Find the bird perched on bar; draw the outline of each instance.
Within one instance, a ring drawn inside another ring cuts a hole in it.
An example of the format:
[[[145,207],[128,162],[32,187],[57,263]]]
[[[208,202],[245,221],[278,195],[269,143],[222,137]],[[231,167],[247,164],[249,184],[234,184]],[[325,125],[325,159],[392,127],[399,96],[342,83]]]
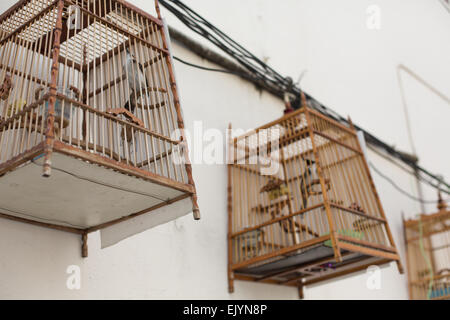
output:
[[[13,86],[12,83],[11,77],[8,73],[5,77],[4,82],[0,88],[0,99],[2,100],[6,100],[9,98],[10,92]]]
[[[136,107],[136,97],[134,93],[134,91],[133,90],[130,94],[130,96],[124,107],[125,109],[129,111],[133,114],[134,114]]]
[[[144,97],[144,102],[149,101],[147,91],[149,87],[149,83],[142,64],[137,61],[134,55],[130,52],[129,48],[126,48],[126,55],[123,67],[123,73],[128,80],[128,84],[130,91],[130,96],[123,108],[126,110],[122,109],[115,112],[117,114],[122,113],[127,118],[136,124],[143,127],[144,123],[139,119],[135,115],[136,108],[141,97]],[[126,126],[126,132],[122,131],[122,138],[124,139],[126,133],[127,141],[131,142],[132,138],[132,132],[131,127]]]
[[[306,165],[306,169],[302,174],[299,180],[300,186],[300,190],[302,198],[303,208],[308,208],[308,198],[313,195],[317,195],[322,194],[321,183],[317,171],[316,162],[311,159],[305,158],[304,161]],[[330,179],[324,178],[324,182],[326,190],[330,190]]]
[[[272,219],[275,219],[284,216],[289,215],[289,204],[291,195],[285,181],[275,177],[276,178],[270,178],[267,184],[261,188],[260,192],[262,193],[266,192],[270,201],[269,211]],[[288,219],[284,219],[278,222],[286,233],[298,233],[304,231],[314,236],[318,237],[319,235],[306,225],[301,223],[299,221],[295,221],[295,218]],[[260,207],[260,212],[264,212]]]
[[[147,91],[149,87],[149,83],[144,71],[142,64],[138,62],[133,54],[126,47],[126,58],[123,67],[123,72],[127,77],[130,90],[130,97],[126,103],[124,108],[134,114],[137,105],[137,101],[144,95],[144,99],[147,95]]]
[[[316,180],[317,178],[315,161],[310,159],[303,159],[306,165],[306,169],[305,170],[302,174],[299,181],[300,185],[300,189],[302,200],[303,207],[306,208],[308,207],[308,200],[312,186],[317,182]]]

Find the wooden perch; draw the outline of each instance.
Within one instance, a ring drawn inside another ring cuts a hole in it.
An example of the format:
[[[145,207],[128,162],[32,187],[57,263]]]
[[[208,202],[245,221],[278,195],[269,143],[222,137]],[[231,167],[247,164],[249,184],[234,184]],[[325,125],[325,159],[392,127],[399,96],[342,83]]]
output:
[[[135,116],[129,111],[124,108],[118,108],[114,109],[107,109],[106,113],[112,114],[115,116],[121,115],[122,114],[132,122],[137,125],[141,127],[145,127],[144,123],[138,118]]]

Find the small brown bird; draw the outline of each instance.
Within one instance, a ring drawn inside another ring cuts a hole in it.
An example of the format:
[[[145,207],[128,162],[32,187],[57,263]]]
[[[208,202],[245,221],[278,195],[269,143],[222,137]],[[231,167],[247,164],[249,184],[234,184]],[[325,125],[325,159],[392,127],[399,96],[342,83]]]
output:
[[[1,87],[0,90],[0,97],[3,101],[8,99],[10,94],[10,92],[13,86],[12,83],[11,76],[7,74],[5,77],[4,82]]]

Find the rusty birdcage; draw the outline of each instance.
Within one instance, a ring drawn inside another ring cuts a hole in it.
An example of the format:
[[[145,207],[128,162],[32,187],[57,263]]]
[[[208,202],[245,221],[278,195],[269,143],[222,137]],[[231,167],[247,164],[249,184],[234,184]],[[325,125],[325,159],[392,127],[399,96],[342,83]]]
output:
[[[420,215],[417,219],[411,219],[404,221],[404,230],[406,246],[409,289],[410,299],[419,300],[431,299],[436,300],[450,299],[450,213],[445,202],[439,196],[438,212],[429,215],[425,214]]]
[[[234,291],[234,279],[294,286],[301,288],[308,285],[364,269],[371,265],[384,264],[395,260],[401,273],[402,271],[400,260],[355,129],[347,127],[304,105],[301,109],[241,136],[230,138],[229,145],[228,197],[229,225],[228,235],[229,277],[229,291]]]
[[[157,0],[155,1],[157,18],[122,0],[24,0],[19,2],[0,17],[0,195],[1,217],[80,234],[86,241],[87,233],[110,227],[125,220],[140,217],[151,210],[154,220],[149,225],[160,224],[190,212],[199,220],[196,191],[189,162],[182,115],[174,73],[167,28],[161,17]],[[41,178],[40,172],[49,179]],[[83,254],[87,255],[85,244]]]

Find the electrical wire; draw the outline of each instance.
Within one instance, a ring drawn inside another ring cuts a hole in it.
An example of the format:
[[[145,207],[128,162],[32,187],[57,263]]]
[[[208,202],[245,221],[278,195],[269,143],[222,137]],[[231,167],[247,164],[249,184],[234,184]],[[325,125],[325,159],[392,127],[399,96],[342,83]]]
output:
[[[426,200],[416,197],[404,190],[395,183],[391,178],[384,174],[377,168],[373,165],[373,163],[369,161],[369,165],[377,174],[388,182],[398,191],[409,198],[415,201],[426,204],[435,204],[439,202],[439,200]]]
[[[404,112],[405,119],[408,136],[412,152],[415,156],[417,154],[415,144],[414,145],[413,133],[409,111],[408,105],[406,100],[406,96],[404,86],[400,72],[401,70],[400,64],[398,67],[397,65],[397,78],[400,91],[401,95]]]
[[[387,161],[394,165],[406,173],[410,175],[414,175],[414,172],[410,170],[409,166],[407,169],[403,164],[402,164],[385,154],[381,152],[376,148],[371,146],[372,145],[367,145],[367,148],[371,150],[371,151],[375,153],[382,158]]]
[[[370,164],[373,168],[379,175],[387,180],[398,190],[403,194],[414,200],[424,204],[425,203],[434,203],[432,204],[439,202],[436,200],[424,200],[420,198],[414,196],[410,194],[396,185],[395,182],[383,174],[371,164]],[[203,70],[209,71],[220,72],[226,73],[239,76],[242,76],[242,74],[236,73],[234,72],[221,69],[216,69],[203,67],[183,60],[180,58],[174,56],[173,58],[178,61],[189,66]],[[418,177],[419,180],[428,184],[429,184],[429,181],[425,180],[423,177],[419,176]],[[408,173],[413,175],[413,173],[408,171],[407,170]]]
[[[186,61],[178,57],[174,56],[173,55],[173,59],[179,62],[192,67],[203,70],[208,71],[216,72],[234,75],[241,77],[247,77],[249,76],[245,75],[242,73],[235,72],[223,69],[221,69],[209,68],[197,65]]]
[[[188,62],[178,57],[173,56],[173,58],[178,61],[189,66],[203,70],[217,72],[221,72],[239,76],[246,76],[243,74],[234,72],[222,69],[207,68],[207,67],[200,66],[190,62]],[[417,178],[421,181],[425,183],[430,184],[430,182],[425,179],[421,176],[417,174]],[[437,201],[423,201],[419,198],[414,199],[423,203],[434,203]],[[414,175],[414,173],[407,171],[406,172],[412,175]],[[394,162],[390,159],[387,159],[392,162]],[[435,187],[437,186],[433,185],[431,186]]]
[[[440,98],[450,106],[450,98],[443,93],[438,90],[413,71],[404,65],[400,63],[397,67],[397,75],[399,87],[401,94],[402,102],[404,107],[405,119],[409,138],[413,154],[416,154],[416,148],[414,142],[412,131],[411,123],[408,105],[406,99],[405,89],[404,87],[403,80],[401,75],[401,71],[402,71],[409,75],[418,82],[433,93]]]
[[[284,77],[228,36],[223,32],[182,2],[178,0],[159,0],[161,4],[190,29],[209,41],[230,56],[250,72],[255,79],[271,85],[280,91],[285,92],[290,90],[293,94],[300,95],[302,91],[294,85],[290,89],[289,80]],[[382,149],[392,156],[400,160],[420,173],[424,174],[429,178],[419,177],[421,181],[445,193],[450,195],[450,184],[445,181],[440,177],[423,168],[407,157],[359,126],[354,125],[356,129],[363,132],[367,142]],[[348,120],[340,115],[336,112],[328,108],[306,93],[304,93],[312,108],[325,115],[341,123],[348,124]]]
[[[382,152],[381,152],[376,148],[370,145],[367,145],[368,149],[369,149],[385,160],[389,162],[406,173],[414,177],[415,183],[411,183],[412,181],[410,180],[411,186],[416,185],[418,192],[418,194],[420,198],[422,197],[421,186],[419,186],[420,182],[420,181],[417,176],[416,172],[412,171],[410,167],[407,168],[404,164],[397,161],[391,157]],[[426,210],[423,202],[420,202],[420,208],[421,212],[425,212]]]
[[[262,81],[268,82],[277,85],[284,83],[283,89],[287,89],[287,83],[285,78],[254,55],[229,37],[211,23],[180,1],[176,0],[164,1],[166,0],[161,0],[160,3],[173,14],[190,29],[208,40],[223,51],[235,59],[249,71]]]
[[[448,1],[449,0],[440,0],[440,1],[448,11],[450,14],[450,5]]]

